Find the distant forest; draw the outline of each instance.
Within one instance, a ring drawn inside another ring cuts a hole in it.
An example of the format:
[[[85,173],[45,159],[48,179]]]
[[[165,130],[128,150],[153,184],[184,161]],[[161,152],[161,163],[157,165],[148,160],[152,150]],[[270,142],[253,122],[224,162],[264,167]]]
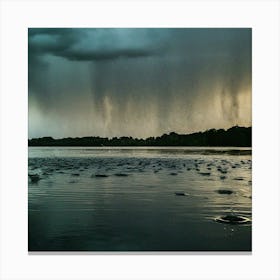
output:
[[[222,129],[211,129],[206,131],[189,134],[178,134],[174,132],[157,137],[150,137],[145,139],[141,139],[129,137],[115,137],[111,138],[93,137],[84,137],[55,139],[50,137],[35,138],[27,141],[29,146],[228,146],[247,147],[251,147],[252,143],[252,127],[242,127],[236,126],[226,130]]]

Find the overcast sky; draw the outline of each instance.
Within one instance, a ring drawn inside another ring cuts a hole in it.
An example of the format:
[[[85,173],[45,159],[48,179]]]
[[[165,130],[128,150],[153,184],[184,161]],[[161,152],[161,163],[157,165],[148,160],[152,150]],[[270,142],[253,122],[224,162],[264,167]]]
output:
[[[251,29],[210,29],[167,29],[163,28],[149,29],[100,29],[90,29],[30,28],[28,35],[29,138],[51,136],[55,138],[83,136],[124,136],[143,137],[156,136],[173,131],[180,133],[186,133],[214,128],[228,128],[234,125],[251,126]]]

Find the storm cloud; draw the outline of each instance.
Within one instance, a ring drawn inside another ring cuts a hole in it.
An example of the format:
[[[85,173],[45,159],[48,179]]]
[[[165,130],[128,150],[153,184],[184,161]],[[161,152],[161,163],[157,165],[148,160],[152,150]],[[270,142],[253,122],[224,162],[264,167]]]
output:
[[[112,137],[119,136],[148,137],[170,132],[186,133],[211,128],[225,128],[235,125],[251,125],[251,29],[243,28],[239,29],[227,28],[223,29],[209,28],[179,28],[175,29],[159,28],[139,28],[135,29],[123,28],[98,29],[42,28],[31,28],[28,33],[29,130],[29,138],[44,136],[62,137],[91,135]]]

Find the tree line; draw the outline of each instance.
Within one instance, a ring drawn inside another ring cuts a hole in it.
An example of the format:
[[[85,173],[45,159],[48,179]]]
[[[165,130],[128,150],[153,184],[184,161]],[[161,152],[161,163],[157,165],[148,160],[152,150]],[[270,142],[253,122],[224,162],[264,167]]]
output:
[[[73,138],[71,137],[59,139],[55,139],[51,137],[36,138],[28,140],[28,145],[31,146],[228,146],[247,147],[251,147],[252,143],[252,127],[243,127],[235,126],[226,130],[222,129],[210,129],[206,131],[187,134],[178,134],[174,132],[157,137],[151,137],[143,139],[128,137],[116,137],[110,138],[98,137],[79,137]]]

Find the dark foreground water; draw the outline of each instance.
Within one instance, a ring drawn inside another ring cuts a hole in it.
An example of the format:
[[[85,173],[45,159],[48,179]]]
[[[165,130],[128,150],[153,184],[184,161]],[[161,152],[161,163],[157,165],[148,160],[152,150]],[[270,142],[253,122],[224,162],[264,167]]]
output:
[[[251,149],[229,148],[82,148],[66,147],[68,148],[47,147],[41,148],[29,147],[29,164],[28,213],[28,239],[29,251],[251,251]],[[239,215],[249,220],[243,224],[219,223],[215,218],[227,215]]]

